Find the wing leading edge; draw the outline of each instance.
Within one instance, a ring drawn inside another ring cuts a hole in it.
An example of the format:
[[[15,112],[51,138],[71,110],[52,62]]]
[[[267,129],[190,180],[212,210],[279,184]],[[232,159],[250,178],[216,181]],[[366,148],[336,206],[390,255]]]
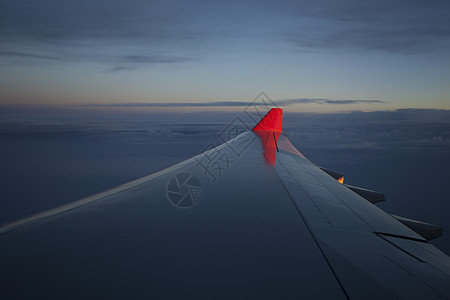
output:
[[[272,109],[254,128],[220,146],[165,170],[61,208],[0,228],[0,239],[2,299],[39,297],[54,298],[103,298],[194,297],[331,298],[449,298],[450,259],[416,232],[383,211],[306,159],[282,133],[282,109]]]

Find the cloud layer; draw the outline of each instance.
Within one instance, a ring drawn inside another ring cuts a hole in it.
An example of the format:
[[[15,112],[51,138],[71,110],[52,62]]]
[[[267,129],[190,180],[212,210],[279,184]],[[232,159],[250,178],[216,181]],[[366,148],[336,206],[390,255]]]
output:
[[[123,103],[101,104],[92,104],[89,106],[110,107],[236,107],[259,106],[267,106],[267,103],[234,101],[211,101],[209,102],[164,102],[142,103]],[[310,103],[321,104],[341,105],[350,104],[359,104],[382,103],[386,102],[381,100],[349,99],[341,100],[325,99],[303,98],[296,99],[276,100],[275,103],[278,106],[286,106],[298,104],[306,104]]]

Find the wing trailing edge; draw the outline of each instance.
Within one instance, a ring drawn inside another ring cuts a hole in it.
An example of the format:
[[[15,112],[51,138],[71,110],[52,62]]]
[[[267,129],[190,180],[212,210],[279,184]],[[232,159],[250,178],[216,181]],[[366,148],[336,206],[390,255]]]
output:
[[[442,236],[443,231],[442,227],[436,225],[423,222],[407,218],[391,214],[391,216],[414,231],[420,235],[428,241]]]
[[[345,186],[365,199],[370,202],[374,204],[375,203],[383,201],[386,201],[385,196],[384,194],[379,192],[363,188],[350,185],[346,184],[344,184]]]

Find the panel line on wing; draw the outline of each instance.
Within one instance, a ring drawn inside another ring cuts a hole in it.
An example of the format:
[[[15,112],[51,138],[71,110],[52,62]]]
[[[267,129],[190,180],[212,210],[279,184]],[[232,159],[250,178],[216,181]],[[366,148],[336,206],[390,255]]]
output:
[[[320,217],[320,218],[324,219],[319,221],[324,221],[331,225],[333,225],[317,204],[311,197],[298,182],[294,178],[296,177],[290,173],[288,169],[284,168],[284,165],[279,160],[279,163],[284,169],[287,175],[287,179],[284,174],[276,173],[282,181],[285,186],[289,191],[294,200],[300,196],[298,193],[300,193],[310,200],[308,204],[303,202],[301,207],[302,211],[307,211],[309,204],[316,209],[316,211],[320,214],[318,217],[316,212],[316,219]],[[306,217],[307,219],[315,217],[311,217],[310,213]],[[294,187],[290,185],[296,185]]]
[[[384,255],[383,255],[385,259],[386,259],[399,268],[403,270],[408,273],[409,276],[411,276],[423,284],[428,288],[435,292],[439,297],[440,298],[445,299],[445,296],[443,295],[437,290],[433,287],[424,281],[420,278],[413,272],[412,272],[396,262],[390,258]],[[426,265],[429,265],[430,267],[434,267],[428,264]]]
[[[412,257],[418,261],[424,263],[426,263],[423,260],[407,251],[400,247],[394,243],[393,243],[384,237],[383,234],[375,233],[375,234],[383,240],[392,245],[396,248]]]
[[[309,224],[302,213],[296,202],[289,191],[289,190],[281,179],[277,171],[275,171],[276,176],[280,182],[281,185],[286,192],[294,206],[301,218],[310,234],[322,255],[327,264],[339,285],[343,293],[347,299],[351,299],[350,298],[342,283],[327,256],[321,246],[319,241],[313,232]],[[287,173],[287,169],[280,163],[279,165],[283,166],[283,168]]]
[[[303,166],[295,159],[293,155],[282,153],[284,154],[279,155],[279,162],[286,171],[286,172],[291,173],[290,171],[299,170],[305,174],[304,177],[300,178],[291,174],[292,178],[305,193],[312,202],[319,208],[322,213],[333,226],[344,228],[352,228],[356,230],[370,231],[371,232],[375,230],[364,221],[364,220],[351,209],[327,187],[313,175],[311,173],[308,169]],[[289,163],[291,159],[293,163]],[[315,182],[313,185],[311,181]]]
[[[299,158],[295,157],[294,159],[297,163],[297,165],[307,172],[310,176],[317,180],[317,181],[321,186],[323,188],[332,194],[335,198],[339,200],[339,203],[345,206],[348,210],[352,212],[355,217],[356,217],[371,229],[374,230],[374,228],[363,218],[352,208],[343,201],[342,200],[336,193],[325,184],[324,184],[322,180],[316,176],[309,170],[298,161]]]

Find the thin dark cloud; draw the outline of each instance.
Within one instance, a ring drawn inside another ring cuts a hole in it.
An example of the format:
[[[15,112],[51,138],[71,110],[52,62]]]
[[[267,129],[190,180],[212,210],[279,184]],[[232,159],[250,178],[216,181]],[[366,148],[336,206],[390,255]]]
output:
[[[123,56],[121,59],[126,62],[133,63],[146,64],[163,63],[178,63],[187,62],[193,59],[186,57],[179,57],[175,56],[171,57],[166,56],[146,55],[131,55],[127,56]]]
[[[427,53],[439,50],[439,46],[449,42],[450,34],[450,28],[440,28],[431,34],[424,29],[418,28],[385,28],[374,27],[370,28],[344,28],[324,31],[317,35],[312,36],[302,35],[291,37],[287,39],[301,49],[357,51],[380,51],[399,54],[414,54]]]
[[[121,65],[119,66],[113,67],[105,71],[107,73],[115,73],[125,71],[129,71],[137,69],[137,66],[125,66]]]
[[[62,58],[58,56],[41,54],[12,51],[0,51],[0,56],[12,58],[21,58],[30,59],[47,60],[51,60],[60,61],[64,60]]]
[[[115,73],[125,71],[131,71],[139,68],[143,66],[146,66],[154,64],[179,64],[188,62],[194,60],[188,57],[174,56],[143,55],[129,55],[117,58],[111,59],[111,64],[119,64],[106,70],[105,72],[110,73]]]
[[[252,102],[238,101],[211,101],[209,102],[163,102],[141,103],[122,103],[100,104],[92,104],[89,106],[110,107],[246,107],[250,105],[257,106],[266,106],[265,103]],[[306,104],[310,103],[323,104],[327,105],[329,104],[334,105],[379,103],[385,103],[385,101],[379,100],[364,100],[360,99],[356,100],[340,100],[324,99],[302,98],[297,99],[290,99],[274,101],[277,106],[287,106],[297,104]]]
[[[75,54],[68,52],[57,55],[42,54],[39,50],[37,53],[14,51],[0,51],[0,62],[2,59],[4,63],[16,65],[18,64],[48,62],[48,61],[59,62],[95,61],[100,61],[106,64],[112,65],[114,66],[109,68],[104,71],[114,73],[124,71],[129,71],[137,69],[142,66],[153,64],[175,64],[188,62],[194,60],[188,57],[174,56],[142,55],[112,56],[99,58],[96,54],[95,56]]]
[[[114,57],[110,59],[126,63],[152,64],[155,63],[178,63],[187,62],[193,59],[188,57],[174,56],[169,56],[147,55],[128,55],[114,58]],[[73,60],[73,56],[67,53],[65,57],[61,55],[62,56],[35,53],[16,51],[0,51],[0,57],[21,58],[45,60],[53,60],[57,61],[72,60],[70,59],[71,56]],[[79,56],[80,60],[83,56]]]
[[[360,104],[367,103],[365,104],[374,103],[385,103],[385,101],[372,99],[347,99],[337,100],[329,99],[309,98],[300,98],[296,99],[292,99],[280,100],[276,101],[277,104],[282,106],[286,105],[299,104],[313,103],[318,104],[337,104],[335,105],[344,104]]]
[[[251,104],[251,102],[245,102],[223,101],[217,102],[164,102],[142,103],[123,103],[101,104],[91,104],[88,106],[109,107],[245,107]],[[265,105],[262,102],[261,105]]]

